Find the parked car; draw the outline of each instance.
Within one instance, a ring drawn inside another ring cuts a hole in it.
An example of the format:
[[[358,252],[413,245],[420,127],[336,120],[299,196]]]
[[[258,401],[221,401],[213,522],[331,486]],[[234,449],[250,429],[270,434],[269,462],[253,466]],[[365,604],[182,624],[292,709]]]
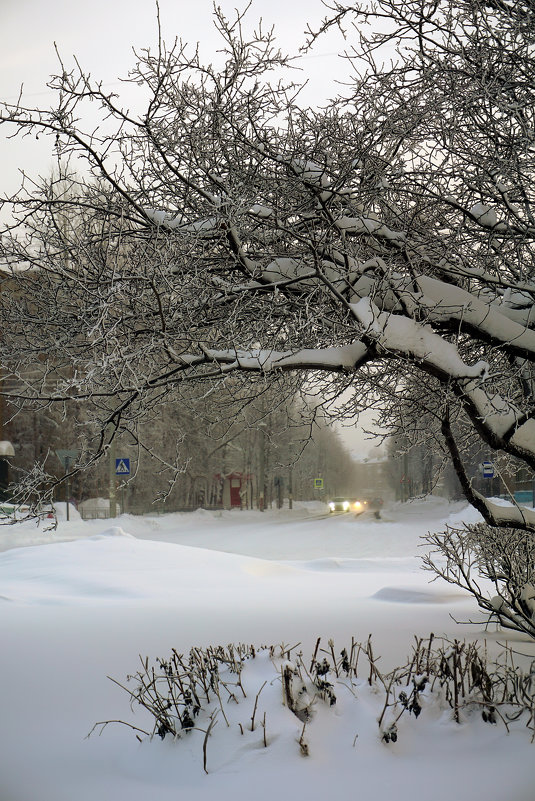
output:
[[[328,504],[330,512],[352,512],[359,514],[365,511],[366,507],[366,501],[346,497],[334,497]]]

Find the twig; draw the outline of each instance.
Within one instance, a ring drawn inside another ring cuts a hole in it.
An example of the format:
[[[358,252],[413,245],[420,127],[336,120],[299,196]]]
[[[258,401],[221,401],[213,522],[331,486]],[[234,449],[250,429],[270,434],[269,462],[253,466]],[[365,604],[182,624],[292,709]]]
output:
[[[218,711],[216,710],[210,715],[210,722],[205,734],[203,742],[203,768],[206,774],[208,774],[207,765],[207,742],[212,730],[217,722],[217,717]]]
[[[100,736],[108,724],[117,723],[128,727],[136,731],[138,731],[150,737],[151,735],[150,733],[142,729],[122,720],[108,720],[104,721],[96,722],[90,731],[84,739],[88,739],[94,731],[98,726],[103,726],[99,733],[99,737]]]
[[[334,642],[331,638],[328,642],[333,662],[333,666],[336,678],[339,678],[339,674],[338,669],[337,662],[334,650]]]
[[[318,637],[313,655],[311,661],[310,672],[312,672],[314,664],[315,664],[318,651],[321,639],[321,637]]]
[[[379,728],[381,728],[384,716],[388,707],[392,704],[389,703],[390,692],[395,680],[395,676],[393,675],[390,680],[388,687],[385,686],[386,697],[382,712],[378,720],[378,724]]]
[[[258,701],[260,694],[267,683],[267,679],[262,685],[256,696],[254,706],[253,713],[251,719],[251,731],[255,731],[255,724],[254,724]]]
[[[300,738],[298,742],[302,756],[309,756],[309,751],[308,744],[304,740],[304,735],[307,722],[303,723],[303,729],[302,729]]]

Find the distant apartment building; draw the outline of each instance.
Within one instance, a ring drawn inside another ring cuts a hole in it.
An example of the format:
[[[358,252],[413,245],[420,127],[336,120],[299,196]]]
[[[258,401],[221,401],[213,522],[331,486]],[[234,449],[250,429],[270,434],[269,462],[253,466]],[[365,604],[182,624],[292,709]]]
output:
[[[379,456],[355,460],[354,466],[355,484],[355,492],[359,497],[370,498],[381,497],[386,500],[393,498],[393,492],[389,483],[388,461],[386,456],[379,455]]]

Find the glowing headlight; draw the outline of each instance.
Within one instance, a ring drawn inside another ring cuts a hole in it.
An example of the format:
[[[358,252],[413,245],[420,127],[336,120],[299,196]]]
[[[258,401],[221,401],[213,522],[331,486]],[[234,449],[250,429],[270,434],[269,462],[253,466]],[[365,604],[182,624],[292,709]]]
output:
[[[329,506],[330,510],[333,511],[335,510],[335,504],[331,502],[330,501]]]
[[[350,507],[350,502],[348,501],[344,501],[343,504],[343,509],[344,511],[348,511]]]
[[[355,509],[359,509],[363,506],[362,505],[360,501],[356,501],[354,505]]]

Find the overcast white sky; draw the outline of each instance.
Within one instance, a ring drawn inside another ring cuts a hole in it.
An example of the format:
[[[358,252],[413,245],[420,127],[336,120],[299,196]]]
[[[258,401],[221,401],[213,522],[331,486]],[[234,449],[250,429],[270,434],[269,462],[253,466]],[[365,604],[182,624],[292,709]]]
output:
[[[49,76],[58,70],[58,62],[54,47],[55,43],[67,67],[72,67],[75,54],[80,65],[115,91],[122,92],[118,77],[125,77],[136,61],[132,50],[155,46],[157,42],[156,0],[32,0],[0,0],[1,63],[0,76],[0,99],[14,103],[23,84],[25,105],[45,107],[54,103],[54,96],[46,86]],[[320,0],[253,0],[247,19],[252,29],[261,17],[265,27],[274,25],[281,50],[296,53],[304,41],[307,22],[316,27],[327,12]],[[199,42],[206,61],[211,60],[218,45],[212,17],[213,2],[208,0],[159,0],[161,24],[165,40],[170,43],[177,37],[192,43]],[[12,194],[20,184],[20,169],[33,176],[49,174],[54,165],[52,138],[44,137],[9,140],[6,126],[0,128],[0,195]],[[300,60],[303,75],[310,81],[303,99],[311,105],[319,103],[336,92],[336,79],[345,77],[346,68],[338,53],[343,45],[340,37],[331,35],[320,40],[314,51]],[[360,457],[365,456],[374,444],[351,428],[340,428],[340,432],[349,449]],[[244,8],[246,3],[236,0],[217,0],[229,19],[237,7]],[[364,424],[371,425],[368,417]]]
[[[112,79],[125,72],[132,60],[132,47],[146,47],[156,42],[156,0],[54,0],[2,0],[0,7],[3,67],[0,87],[3,93],[10,90],[16,92],[21,79],[27,81],[29,90],[38,91],[46,81],[46,76],[55,69],[54,41],[66,58],[75,53],[93,72]],[[318,22],[326,14],[320,0],[254,0],[247,17],[251,25],[261,17],[265,25],[274,24],[283,47],[298,48],[307,22]],[[172,41],[176,35],[185,41],[198,42],[209,47],[215,40],[213,29],[211,0],[160,0],[160,13],[165,40]],[[234,0],[217,0],[228,17],[234,16],[234,8],[244,8],[245,3]],[[323,72],[322,68],[317,70],[318,76]]]
[[[122,91],[117,77],[125,77],[136,61],[132,50],[154,46],[157,41],[156,0],[7,0],[0,0],[1,63],[0,76],[0,99],[15,102],[23,83],[26,105],[52,105],[53,95],[46,87],[47,79],[58,69],[55,42],[66,66],[73,66],[73,53],[84,68],[116,91]],[[274,24],[282,50],[296,51],[303,42],[307,22],[318,23],[326,15],[321,0],[254,0],[247,18],[252,29],[261,17],[265,27]],[[199,43],[207,61],[211,60],[218,45],[212,17],[212,0],[159,0],[160,15],[164,37],[170,43],[177,37],[187,42]],[[54,163],[51,156],[52,140],[45,137],[41,141],[8,142],[6,129],[0,128],[0,163],[2,179],[1,194],[14,191],[19,183],[18,169],[22,167],[31,174],[38,172],[47,174]],[[311,104],[333,92],[334,80],[343,66],[336,53],[340,42],[329,36],[300,62],[311,82],[305,99]],[[246,3],[235,0],[217,0],[228,17],[233,17],[235,7],[244,8]]]

